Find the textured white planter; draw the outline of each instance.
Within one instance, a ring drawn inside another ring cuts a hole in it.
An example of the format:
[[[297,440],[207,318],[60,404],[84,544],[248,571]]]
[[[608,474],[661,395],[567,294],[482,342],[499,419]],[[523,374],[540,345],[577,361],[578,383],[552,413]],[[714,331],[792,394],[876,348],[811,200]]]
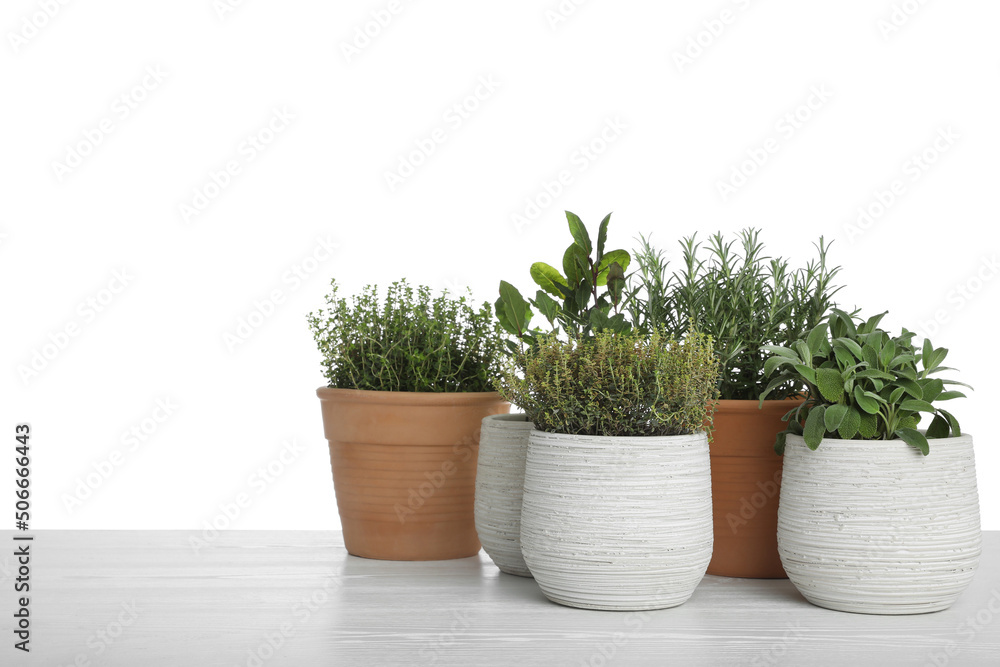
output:
[[[964,436],[930,441],[930,454],[926,457],[901,440],[877,441],[824,439],[817,451],[809,451],[801,437],[787,437],[778,515],[778,548],[783,565],[794,586],[813,604],[834,610],[878,614],[906,614],[946,610],[971,582],[981,555],[981,533],[972,437]]]
[[[522,556],[520,537],[522,501],[525,465],[529,433],[534,427],[524,414],[491,415],[483,419],[481,432],[475,493],[475,525],[481,544],[486,552],[501,571],[509,574],[527,577],[531,576]]]
[[[551,601],[574,607],[611,610],[645,610],[678,606],[690,597],[706,571],[712,553],[713,535],[709,450],[705,434],[663,437],[609,437],[561,435],[531,430],[525,472],[521,538],[524,559],[543,592]]]

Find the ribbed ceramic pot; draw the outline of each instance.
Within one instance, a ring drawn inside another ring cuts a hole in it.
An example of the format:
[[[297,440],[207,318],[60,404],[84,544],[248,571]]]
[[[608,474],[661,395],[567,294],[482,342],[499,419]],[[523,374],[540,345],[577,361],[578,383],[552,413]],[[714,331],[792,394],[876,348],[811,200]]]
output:
[[[485,417],[482,422],[475,490],[475,527],[483,548],[500,570],[509,574],[526,577],[531,576],[522,556],[520,534],[525,465],[529,433],[534,427],[524,414],[502,414]]]
[[[608,610],[646,610],[677,606],[689,599],[706,571],[712,553],[713,533],[709,452],[706,434],[660,437],[609,437],[564,435],[531,430],[526,462],[521,530],[522,550],[525,562],[544,594],[552,601],[572,607]]]
[[[930,440],[930,455],[924,456],[901,440],[848,440],[824,439],[817,451],[810,451],[800,436],[787,436],[778,518],[778,548],[784,568],[793,584],[813,604],[834,610],[876,614],[909,614],[948,609],[971,582],[981,555],[981,531],[972,436]]]

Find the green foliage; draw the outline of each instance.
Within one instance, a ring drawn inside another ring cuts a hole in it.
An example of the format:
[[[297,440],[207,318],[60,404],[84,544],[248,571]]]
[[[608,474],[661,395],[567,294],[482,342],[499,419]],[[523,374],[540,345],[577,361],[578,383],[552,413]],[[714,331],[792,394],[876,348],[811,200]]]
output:
[[[642,329],[665,327],[668,334],[677,337],[690,329],[711,335],[721,361],[720,392],[723,399],[756,399],[767,385],[763,346],[788,346],[822,320],[833,305],[833,297],[840,288],[831,284],[841,267],[830,268],[827,264],[828,246],[821,237],[816,245],[818,257],[799,270],[791,271],[787,259],[766,257],[757,229],[745,229],[736,240],[726,240],[720,232],[709,238],[706,257],[695,235],[682,240],[683,268],[670,274],[664,252],[653,247],[647,238],[641,237],[641,248],[636,254],[645,299],[634,299],[632,319]],[[797,395],[804,386],[791,380],[770,390],[775,399]]]
[[[639,332],[621,333],[606,329],[588,337],[574,333],[565,341],[552,334],[538,336],[535,345],[510,356],[497,384],[498,391],[509,401],[521,407],[539,430],[564,434],[622,436],[680,435],[702,430],[710,426],[709,407],[717,397],[718,360],[713,353],[711,338],[694,332],[682,340],[668,339],[658,330],[647,336]]]
[[[465,296],[453,297],[446,293],[432,298],[430,287],[420,286],[415,289],[404,280],[391,284],[382,303],[376,286],[368,286],[350,301],[337,297],[337,281],[331,281],[332,290],[326,297],[326,308],[310,314],[307,319],[323,358],[323,368],[330,387],[383,391],[458,392],[492,391],[492,382],[499,369],[503,337],[487,302],[477,311]]]
[[[803,382],[807,388],[807,401],[784,416],[788,429],[779,436],[774,449],[782,454],[787,432],[802,435],[807,445],[814,451],[825,437],[847,439],[902,439],[925,455],[929,453],[929,439],[961,435],[960,425],[953,415],[933,403],[965,396],[959,391],[944,391],[946,385],[965,385],[959,382],[930,377],[934,374],[952,369],[941,366],[949,350],[935,347],[926,338],[919,350],[913,343],[914,332],[903,329],[901,336],[893,337],[877,326],[886,312],[857,323],[852,315],[834,308],[828,320],[817,325],[790,346],[766,346],[764,351],[774,354],[765,363],[767,373],[774,376],[760,396],[761,402],[776,388]],[[933,420],[924,434],[916,429],[923,413],[933,415]]]
[[[625,271],[631,260],[629,253],[621,249],[605,251],[610,214],[603,219],[599,227],[596,249],[584,224],[576,214],[566,211],[569,228],[573,241],[564,253],[561,261],[562,271],[544,262],[535,262],[530,268],[530,275],[539,288],[534,298],[526,300],[512,284],[501,280],[499,298],[495,304],[495,313],[503,329],[521,341],[536,346],[540,335],[562,331],[570,335],[588,337],[594,333],[609,330],[622,333],[632,328],[621,311],[631,296],[626,289]],[[529,325],[533,316],[532,306],[544,317],[548,324],[548,332]],[[522,350],[519,344],[508,341],[509,350],[516,355]]]

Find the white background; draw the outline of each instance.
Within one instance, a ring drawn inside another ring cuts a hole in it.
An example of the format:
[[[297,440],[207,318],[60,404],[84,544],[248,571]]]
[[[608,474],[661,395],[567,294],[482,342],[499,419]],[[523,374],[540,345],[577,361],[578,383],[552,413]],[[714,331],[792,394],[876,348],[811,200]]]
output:
[[[984,529],[1000,529],[995,375],[997,218],[996,207],[1000,6],[987,0],[930,3],[877,1],[583,2],[560,16],[552,2],[402,1],[386,22],[387,2],[169,2],[5,0],[0,18],[0,91],[0,306],[3,312],[2,424],[9,453],[0,478],[11,489],[14,423],[32,424],[35,528],[202,528],[243,492],[250,501],[229,524],[239,528],[331,529],[339,526],[315,388],[324,382],[304,314],[319,306],[332,276],[349,292],[402,277],[438,288],[470,286],[479,300],[492,300],[501,277],[528,289],[531,261],[558,262],[568,241],[562,209],[571,209],[592,225],[612,210],[611,245],[630,248],[640,231],[674,252],[681,235],[759,226],[770,251],[804,263],[821,233],[834,242],[830,258],[844,266],[842,302],[861,306],[868,315],[890,308],[889,325],[931,333],[976,392],[951,406],[976,439]],[[385,176],[432,136],[445,140],[393,189]],[[277,291],[280,301],[246,339],[233,346],[225,338]],[[746,159],[770,146],[765,163],[724,199],[719,188]],[[858,207],[873,207],[898,178],[897,196],[864,230],[857,226]],[[274,478],[258,476],[292,438],[297,443]],[[230,160],[240,169],[223,188],[210,185]],[[543,188],[563,170],[570,181],[554,199]],[[195,216],[182,213],[207,189],[212,199]],[[275,108],[295,118],[268,135]],[[146,426],[144,441],[123,440],[123,433]],[[177,405],[170,416],[155,411],[158,399]],[[925,149],[934,164],[913,168]],[[252,150],[249,135],[270,143]],[[88,146],[101,124],[110,131]]]

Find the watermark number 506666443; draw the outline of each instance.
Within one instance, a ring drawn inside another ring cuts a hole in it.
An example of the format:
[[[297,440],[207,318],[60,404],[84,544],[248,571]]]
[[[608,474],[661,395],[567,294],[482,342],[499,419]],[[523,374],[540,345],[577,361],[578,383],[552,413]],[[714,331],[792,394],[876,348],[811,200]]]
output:
[[[30,652],[30,613],[29,609],[31,544],[32,536],[15,534],[13,538],[17,569],[13,587],[16,597],[14,620],[15,649]],[[15,428],[15,527],[20,531],[28,531],[30,519],[30,450],[29,446],[30,428],[29,424],[18,424]]]

